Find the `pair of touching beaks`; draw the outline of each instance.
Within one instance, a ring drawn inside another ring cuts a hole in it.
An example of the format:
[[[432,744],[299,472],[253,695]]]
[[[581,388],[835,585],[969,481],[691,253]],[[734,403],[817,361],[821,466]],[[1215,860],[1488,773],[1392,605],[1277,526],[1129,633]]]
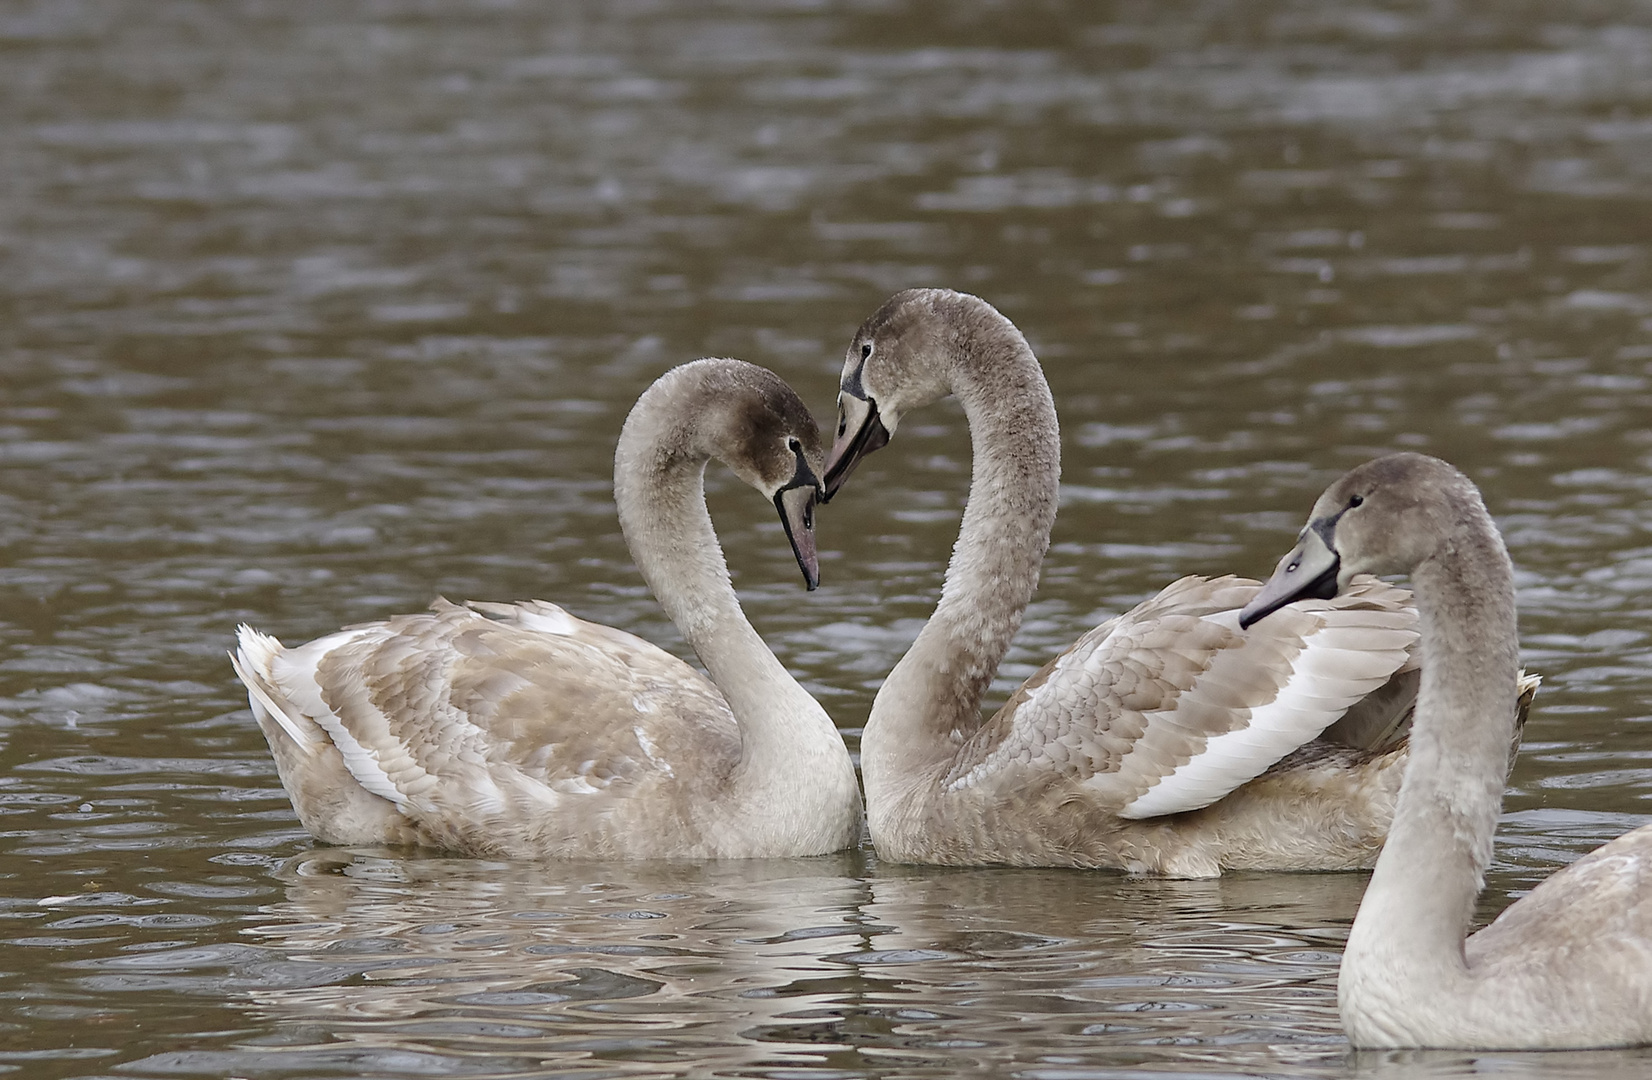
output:
[[[887,444],[889,436],[874,405],[867,398],[855,394],[846,386],[840,396],[840,417],[837,435],[829,455],[823,478],[817,478],[799,449],[795,449],[797,463],[792,479],[775,494],[774,501],[808,589],[812,592],[819,584],[818,556],[813,531],[813,511],[816,504],[829,502],[862,458]]]

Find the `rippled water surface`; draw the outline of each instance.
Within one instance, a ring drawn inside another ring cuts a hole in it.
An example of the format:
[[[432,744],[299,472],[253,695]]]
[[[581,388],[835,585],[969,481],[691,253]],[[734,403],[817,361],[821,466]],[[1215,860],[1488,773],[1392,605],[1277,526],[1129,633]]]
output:
[[[746,865],[516,865],[314,847],[297,825],[223,654],[243,619],[291,641],[450,598],[544,597],[682,650],[632,568],[611,510],[611,447],[628,404],[664,368],[703,354],[737,355],[776,368],[826,417],[843,348],[857,323],[896,287],[942,284],[983,294],[1022,326],[1047,366],[1063,417],[1064,502],[1044,580],[999,692],[1084,629],[1184,573],[1267,572],[1330,477],[1379,450],[1413,447],[1450,457],[1480,481],[1518,562],[1526,659],[1546,680],[1515,772],[1484,914],[1652,810],[1652,426],[1652,6],[1634,3],[820,3],[232,2],[20,0],[0,4],[0,1068],[27,1077],[1019,1076],[1645,1076],[1649,1053],[1350,1055],[1334,1014],[1335,968],[1363,875],[1276,876],[1171,884],[1059,871],[932,871],[879,865],[870,854]],[[956,408],[912,417],[820,519],[824,588],[805,596],[770,506],[714,473],[712,507],[752,619],[855,740],[876,686],[929,612],[967,483],[968,443]]]

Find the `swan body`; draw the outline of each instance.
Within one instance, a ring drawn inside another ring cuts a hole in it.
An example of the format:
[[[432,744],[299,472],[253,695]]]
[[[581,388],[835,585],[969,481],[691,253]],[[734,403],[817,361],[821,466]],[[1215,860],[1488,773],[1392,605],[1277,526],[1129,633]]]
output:
[[[1409,452],[1378,459],[1350,471],[1321,496],[1297,545],[1241,616],[1245,624],[1265,625],[1273,610],[1301,596],[1322,597],[1353,587],[1358,573],[1408,573],[1419,606],[1425,665],[1411,736],[1412,749],[1390,831],[1350,933],[1341,966],[1337,998],[1345,1030],[1356,1048],[1545,1049],[1652,1044],[1652,825],[1615,839],[1547,879],[1481,931],[1465,938],[1488,862],[1508,769],[1507,745],[1519,718],[1505,703],[1514,695],[1519,673],[1512,564],[1473,482],[1445,462]]]
[[[944,290],[910,290],[894,295],[856,334],[847,353],[839,398],[840,423],[824,476],[829,499],[860,460],[886,443],[906,412],[952,394],[963,404],[974,446],[972,486],[938,607],[875,698],[861,745],[870,834],[881,857],[904,862],[1112,867],[1138,873],[1202,878],[1230,869],[1325,870],[1369,867],[1385,838],[1405,757],[1404,733],[1418,678],[1416,614],[1407,591],[1368,579],[1337,599],[1296,605],[1277,627],[1241,632],[1237,614],[1261,586],[1241,578],[1184,578],[1132,611],[1089,632],[1022,686],[984,725],[979,705],[1036,586],[1057,506],[1060,437],[1053,402],[1037,360],[1014,324],[977,297]]]
[[[718,457],[776,504],[810,589],[818,578],[811,517],[817,494],[818,433],[805,407],[777,375],[737,360],[708,359],[674,368],[643,394],[626,421],[616,452],[615,488],[622,529],[647,582],[707,667],[711,680],[651,643],[543,602],[456,605],[438,600],[429,612],[353,627],[291,649],[244,625],[233,661],[301,822],[321,841],[339,844],[422,844],[472,856],[522,858],[560,857],[691,858],[811,855],[853,846],[860,836],[861,804],[852,764],[838,732],[817,702],[788,674],[742,614],[705,506],[702,473],[709,458]]]

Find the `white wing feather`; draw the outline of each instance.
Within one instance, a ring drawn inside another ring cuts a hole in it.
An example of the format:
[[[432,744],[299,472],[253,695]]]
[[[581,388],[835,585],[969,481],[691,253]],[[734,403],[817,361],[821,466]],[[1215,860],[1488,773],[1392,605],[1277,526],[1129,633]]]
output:
[[[1406,660],[1407,651],[1418,635],[1411,629],[1329,624],[1305,638],[1288,680],[1273,701],[1251,710],[1247,724],[1209,738],[1201,751],[1169,773],[1120,811],[1121,818],[1142,819],[1197,809],[1219,800],[1322,732],[1355,703],[1384,684]],[[1230,611],[1206,617],[1237,629],[1237,612]],[[1149,713],[1149,730],[1155,717]]]

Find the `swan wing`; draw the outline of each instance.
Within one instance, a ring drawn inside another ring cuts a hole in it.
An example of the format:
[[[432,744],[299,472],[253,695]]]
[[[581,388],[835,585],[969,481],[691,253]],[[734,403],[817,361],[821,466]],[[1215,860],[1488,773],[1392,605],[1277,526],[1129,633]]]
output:
[[[963,746],[945,785],[954,789],[980,784],[1047,782],[1051,773],[1063,774],[1077,798],[1092,799],[1122,817],[1140,819],[1196,809],[1216,801],[1324,731],[1362,700],[1414,665],[1417,617],[1408,591],[1368,577],[1331,601],[1302,601],[1241,632],[1237,612],[1261,586],[1249,579],[1188,577],[1177,581],[1137,608],[1092,630],[1025,683],[996,715]]]
[[[738,759],[739,737],[727,705],[710,682],[683,662],[640,638],[574,617],[548,602],[460,606],[437,600],[430,612],[352,627],[289,650],[243,626],[236,663],[257,708],[273,713],[282,730],[304,748],[325,741],[338,750],[352,779],[414,819],[479,822],[512,814],[525,802],[540,812],[599,793],[620,796],[675,775],[673,761],[691,756],[703,776],[707,759],[731,764]]]

